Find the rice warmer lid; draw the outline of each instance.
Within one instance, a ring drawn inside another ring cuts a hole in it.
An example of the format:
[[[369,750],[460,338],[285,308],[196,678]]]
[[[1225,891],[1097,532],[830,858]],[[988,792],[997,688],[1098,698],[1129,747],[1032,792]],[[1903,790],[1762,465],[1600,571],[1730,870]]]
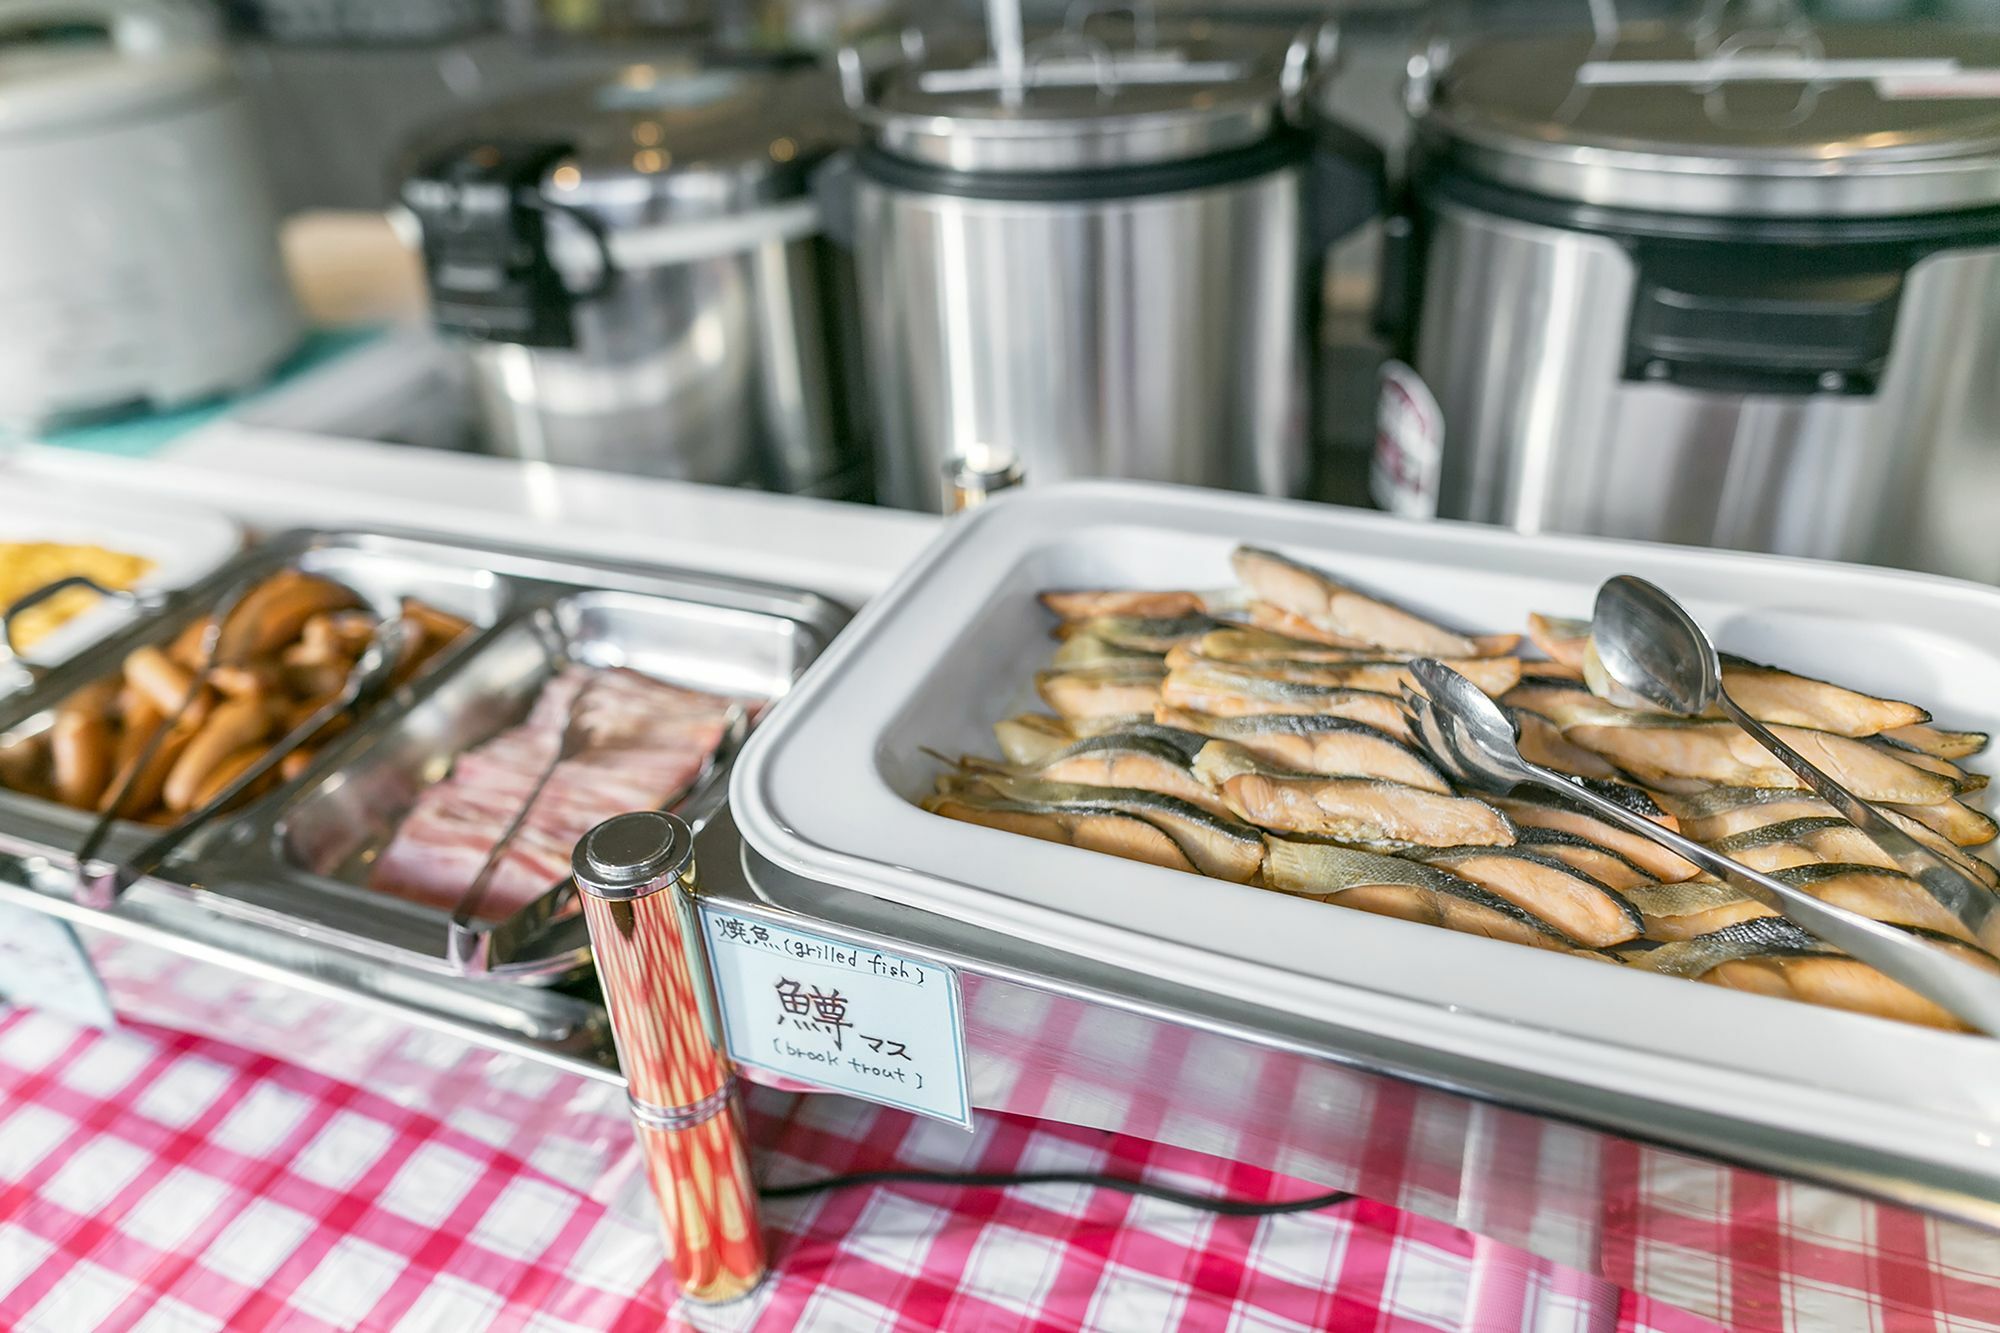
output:
[[[208,25],[194,15],[152,4],[121,5],[92,0],[71,4],[0,7],[0,141],[114,129],[228,94],[235,88],[230,68]]]
[[[1411,88],[1424,152],[1487,180],[1546,197],[1592,205],[1725,217],[1879,217],[2000,206],[2000,34],[1936,25],[1813,28],[1793,23],[1771,31],[1719,33],[1698,26],[1630,25],[1601,40],[1586,32],[1492,40],[1452,57],[1429,88],[1420,80]]]
[[[459,158],[492,146],[548,145],[539,179],[521,181],[558,207],[587,210],[600,224],[613,230],[727,217],[806,195],[809,170],[850,133],[832,74],[780,61],[736,64],[690,59],[630,65],[606,78],[506,101],[434,127],[406,155],[404,196],[423,195],[422,181],[449,175]]]
[[[880,151],[909,163],[943,171],[1006,174],[1068,172],[1185,162],[1268,141],[1283,125],[1281,78],[1286,44],[1199,22],[1160,26],[1143,45],[1117,47],[1073,31],[1045,35],[1029,41],[1019,90],[1006,88],[983,43],[941,43],[885,74],[858,109]]]

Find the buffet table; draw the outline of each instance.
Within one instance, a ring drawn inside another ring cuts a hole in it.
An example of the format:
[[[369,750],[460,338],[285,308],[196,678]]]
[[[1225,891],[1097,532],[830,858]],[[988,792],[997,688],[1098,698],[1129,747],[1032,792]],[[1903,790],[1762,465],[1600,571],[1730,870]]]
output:
[[[874,1187],[767,1205],[776,1275],[754,1300],[697,1316],[706,1327],[907,1328],[955,1324],[1031,1327],[1702,1327],[1698,1314],[1749,1329],[1831,1324],[2000,1329],[2000,1244],[1977,1230],[1466,1097],[1449,1079],[1405,1082],[1343,1053],[1330,1058],[1308,1023],[1271,1034],[1269,1018],[1106,967],[1079,966],[1055,989],[1019,947],[856,895],[746,882],[735,845],[705,864],[704,892],[750,909],[794,911],[965,969],[975,1134],[844,1101],[756,1088],[751,1101],[760,1179],[770,1184],[872,1167],[1101,1169],[1234,1198],[1288,1199],[1342,1187],[1361,1198],[1312,1215],[1224,1220],[1098,1191]],[[669,1309],[650,1199],[634,1164],[622,1085],[604,1057],[523,1042],[310,974],[231,965],[216,947],[162,951],[143,928],[73,913],[125,1027],[101,1036],[44,1013],[0,1016],[0,1228],[0,1323],[28,1328],[137,1327],[157,1296],[160,1327],[652,1327]],[[14,463],[27,474],[215,507],[262,529],[343,522],[430,530],[788,583],[858,606],[915,557],[938,529],[934,518],[250,430],[222,422],[143,462],[31,448]],[[1100,1081],[1050,1077],[1014,1041],[1030,1003],[1045,1025],[1100,1043]],[[317,1178],[316,1136],[359,1117]],[[1255,1017],[1265,1028],[1255,1084],[1238,1070]],[[290,1232],[257,1226],[257,1213],[285,1208]]]

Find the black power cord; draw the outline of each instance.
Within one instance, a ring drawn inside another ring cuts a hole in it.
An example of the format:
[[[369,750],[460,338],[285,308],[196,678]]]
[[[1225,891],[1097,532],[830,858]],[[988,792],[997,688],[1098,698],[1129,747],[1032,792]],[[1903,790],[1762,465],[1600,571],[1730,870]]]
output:
[[[842,1174],[788,1185],[760,1186],[759,1195],[766,1200],[790,1199],[830,1191],[876,1184],[901,1184],[980,1188],[1003,1188],[1049,1184],[1081,1185],[1147,1197],[1222,1216],[1263,1217],[1316,1211],[1353,1199],[1352,1193],[1336,1192],[1292,1200],[1262,1202],[1206,1196],[1134,1179],[1080,1172],[1014,1173],[957,1173],[910,1170],[877,1170]]]

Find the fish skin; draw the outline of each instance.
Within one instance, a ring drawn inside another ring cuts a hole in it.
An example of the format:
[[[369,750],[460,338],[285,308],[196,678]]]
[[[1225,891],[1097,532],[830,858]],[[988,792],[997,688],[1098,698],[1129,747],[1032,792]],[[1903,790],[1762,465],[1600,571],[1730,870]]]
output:
[[[967,773],[995,773],[1007,777],[1077,785],[1143,789],[1181,798],[1221,816],[1227,807],[1195,777],[1190,765],[1203,739],[1157,726],[1130,728],[1081,739],[1035,762],[1001,765],[977,756],[961,756],[955,767]]]
[[[1202,874],[1243,884],[1256,876],[1261,866],[1263,851],[1260,831],[1181,799],[1146,789],[1095,787],[979,773],[972,781],[1005,803],[1035,812],[1072,813],[1100,810],[1140,819],[1167,834]],[[977,790],[959,795],[976,800]]]
[[[1784,724],[1851,737],[1870,736],[1890,728],[1928,723],[1929,713],[1910,703],[1871,695],[1796,672],[1724,654],[1721,658],[1723,686],[1739,706],[1753,717],[1768,724]]]
[[[1128,650],[1117,647],[1094,635],[1080,634],[1065,639],[1050,660],[1050,668],[1057,670],[1085,669],[1127,662],[1159,663],[1162,655]]]
[[[1161,702],[1166,706],[1215,716],[1234,717],[1262,714],[1287,714],[1340,717],[1363,722],[1408,743],[1412,735],[1399,698],[1377,692],[1264,680],[1213,667],[1203,667],[1170,672],[1161,686]]]
[[[1661,799],[1681,816],[1683,833],[1696,840],[1709,843],[1748,830],[1793,819],[1812,817],[1837,817],[1838,811],[1815,795],[1804,789],[1712,787],[1686,795],[1660,793]],[[1990,887],[2000,886],[2000,869],[1959,847],[1941,834],[1896,807],[1879,806],[1885,818],[1921,844]]]
[[[1661,946],[1628,959],[1633,966],[1662,974],[1697,980],[1727,961],[1756,957],[1831,954],[1836,952],[1782,916],[1761,916],[1736,923],[1718,931]]]
[[[1518,747],[1522,756],[1530,762],[1568,775],[1614,781],[1623,776],[1620,770],[1603,756],[1568,741],[1562,731],[1552,719],[1528,709],[1508,706],[1502,707],[1515,725]]]
[[[1197,669],[1205,665],[1264,680],[1366,690],[1395,695],[1417,683],[1406,657],[1373,658],[1357,657],[1342,661],[1302,661],[1268,658],[1250,662],[1226,662],[1201,656],[1196,650],[1183,646],[1166,657],[1170,670]],[[1520,659],[1509,657],[1439,660],[1490,695],[1503,694],[1519,681]]]
[[[1547,676],[1527,677],[1497,700],[1504,707],[1521,709],[1539,714],[1563,729],[1582,724],[1618,725],[1655,718],[1671,722],[1680,720],[1623,709],[1593,694],[1585,682]]]
[[[1129,617],[1164,618],[1205,612],[1206,600],[1203,594],[1185,590],[1068,590],[1042,592],[1037,600],[1064,621],[1116,616]]]
[[[1169,726],[1177,726],[1209,738],[1230,742],[1271,765],[1297,773],[1322,776],[1376,776],[1444,794],[1452,793],[1449,781],[1424,754],[1384,730],[1345,718],[1283,714],[1266,714],[1222,719],[1164,705],[1155,715]],[[1353,758],[1358,751],[1364,758],[1358,762]]]
[[[1801,788],[1804,781],[1733,723],[1629,718],[1617,724],[1564,724],[1564,736],[1646,782],[1658,777],[1698,779],[1723,785]],[[1913,766],[1855,739],[1781,725],[1771,727],[1772,733],[1864,799],[1928,804],[1947,799],[1955,792],[1950,780]]]
[[[1567,831],[1612,850],[1662,881],[1673,882],[1693,878],[1700,870],[1678,855],[1641,836],[1605,822],[1574,804],[1554,799],[1553,795],[1519,788],[1513,795],[1489,797],[1489,802],[1519,824]]]
[[[1286,638],[1308,642],[1322,647],[1353,650],[1360,650],[1379,647],[1355,636],[1336,633],[1315,624],[1306,618],[1262,600],[1253,597],[1246,608],[1252,627]]]
[[[1258,598],[1333,633],[1392,648],[1445,657],[1471,657],[1485,655],[1474,637],[1457,633],[1404,608],[1356,590],[1321,571],[1271,551],[1246,545],[1238,547],[1230,559],[1236,576]]]
[[[1711,788],[1689,797],[1665,796],[1683,810],[1683,833],[1706,844],[1763,826],[1807,817],[1838,817],[1836,809],[1809,791],[1798,789]],[[2000,869],[1957,846],[1932,829],[1889,806],[1881,806],[1882,815],[1929,850],[1990,887],[2000,887]]]
[[[1266,883],[1280,891],[1348,905],[1470,933],[1478,933],[1560,951],[1584,951],[1586,947],[1538,916],[1469,881],[1429,865],[1333,844],[1267,836]],[[1425,909],[1420,915],[1384,909],[1396,904],[1387,898],[1353,900],[1352,895],[1383,888],[1405,890],[1414,900],[1400,905]]]
[[[1964,924],[1913,877],[1901,871],[1864,864],[1831,862],[1787,868],[1774,872],[1773,877],[1834,904],[1876,920],[1906,928],[1920,929],[1977,945],[1977,941]]]
[[[1987,783],[1986,775],[1971,773],[1952,761],[1931,755],[1926,751],[1878,736],[1867,738],[1865,743],[1895,757],[1900,761],[1942,776],[1953,784],[1957,795],[1971,794],[1984,789]]]
[[[1516,823],[1516,845],[1563,862],[1620,892],[1635,885],[1654,882],[1653,877],[1619,853],[1583,837],[1557,829],[1542,828]]]
[[[1072,744],[1079,738],[1068,721],[1059,717],[1037,713],[1023,713],[1002,720],[994,725],[996,743],[1008,763],[1029,764],[1040,762]]]
[[[1105,666],[1037,672],[1034,683],[1037,692],[1044,702],[1065,718],[1150,715],[1158,703],[1166,669],[1150,659],[1133,659],[1132,665],[1109,664]]]
[[[1057,638],[1067,641],[1077,637],[1090,637],[1127,652],[1163,655],[1179,644],[1195,642],[1224,624],[1203,612],[1172,617],[1099,616],[1081,620],[1064,620],[1053,631]]]
[[[1700,879],[1673,883],[1638,885],[1626,890],[1626,895],[1646,920],[1646,937],[1663,942],[1682,941],[1717,932],[1740,921],[1779,915],[1759,901],[1726,884],[1711,880]]]
[[[1578,672],[1582,671],[1586,646],[1589,640],[1591,625],[1590,620],[1531,613],[1528,618],[1528,636],[1531,643],[1553,662]]]
[[[1841,818],[1806,817],[1747,831],[1715,842],[1714,849],[1746,866],[1766,873],[1823,862],[1853,862],[1894,870],[1895,861],[1864,834]]]
[[[1952,731],[1929,725],[1917,725],[1886,730],[1881,734],[1885,738],[1942,758],[1956,760],[1971,757],[1984,750],[1990,738],[1986,732]]]
[[[1194,651],[1206,660],[1233,663],[1251,663],[1268,660],[1285,660],[1303,662],[1342,662],[1370,656],[1385,657],[1390,651],[1370,645],[1335,646],[1309,639],[1302,639],[1257,627],[1232,626],[1215,630],[1193,643]]]
[[[1390,847],[1467,845],[1510,845],[1514,829],[1502,814],[1472,798],[1440,795],[1380,779],[1331,777],[1272,777],[1259,772],[1240,772],[1220,781],[1221,795],[1240,819],[1271,831],[1320,836]]]
[[[1646,924],[1638,910],[1615,889],[1566,863],[1522,846],[1499,848],[1461,847],[1409,852],[1407,856],[1477,884],[1542,919],[1586,946],[1605,949],[1639,937]]]
[[[939,794],[926,799],[923,808],[941,816],[986,827],[1122,857],[1192,874],[1200,873],[1171,836],[1146,821],[1106,810],[1061,812],[1035,811],[1002,801],[982,801],[961,796]]]
[[[1992,818],[1960,801],[1953,799],[1924,804],[1906,803],[1891,803],[1893,810],[1936,832],[1958,847],[1975,847],[1993,841],[2000,830]]]

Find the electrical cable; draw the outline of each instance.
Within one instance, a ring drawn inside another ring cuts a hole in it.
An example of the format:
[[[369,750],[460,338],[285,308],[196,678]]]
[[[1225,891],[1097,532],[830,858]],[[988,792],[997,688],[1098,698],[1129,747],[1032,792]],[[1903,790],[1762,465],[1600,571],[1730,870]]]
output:
[[[1263,1217],[1315,1211],[1348,1201],[1355,1196],[1343,1191],[1291,1200],[1264,1202],[1207,1196],[1129,1178],[1079,1172],[1014,1173],[959,1173],[911,1170],[875,1170],[843,1174],[786,1185],[761,1185],[759,1195],[766,1200],[782,1200],[835,1190],[875,1184],[933,1185],[975,1188],[1003,1188],[1049,1184],[1083,1185],[1151,1198],[1224,1216]]]

